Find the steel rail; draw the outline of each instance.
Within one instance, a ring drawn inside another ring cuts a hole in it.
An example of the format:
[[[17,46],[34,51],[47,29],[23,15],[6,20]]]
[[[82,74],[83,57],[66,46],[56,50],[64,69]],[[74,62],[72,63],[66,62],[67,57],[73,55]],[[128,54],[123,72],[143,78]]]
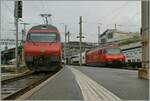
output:
[[[33,74],[33,72],[25,72],[25,73],[15,76],[11,78],[5,79],[1,81],[1,84],[5,84],[11,82],[24,78]]]
[[[17,90],[1,98],[3,100],[14,100],[28,91],[35,87],[41,83],[46,80],[54,74],[56,73],[48,73],[50,74],[45,74],[42,78],[40,74],[39,77],[39,78],[36,78],[34,82],[33,80],[33,83],[29,84],[18,89],[19,88],[16,88]],[[18,81],[22,79],[27,79],[25,78],[30,79],[28,78],[32,76],[32,74],[35,76],[35,74],[33,73],[29,73],[30,74],[26,74],[19,77],[19,76],[15,78],[4,80],[2,81],[2,85],[8,84],[13,82],[17,82],[17,79]],[[38,77],[38,75],[36,75],[37,77]]]

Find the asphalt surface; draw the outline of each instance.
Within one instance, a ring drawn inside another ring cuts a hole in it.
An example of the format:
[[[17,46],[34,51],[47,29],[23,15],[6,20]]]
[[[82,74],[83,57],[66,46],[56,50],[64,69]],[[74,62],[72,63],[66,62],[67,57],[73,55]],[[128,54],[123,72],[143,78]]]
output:
[[[114,69],[110,68],[85,67],[85,66],[79,67],[81,66],[67,66],[64,68],[63,68],[61,72],[53,78],[43,87],[32,95],[26,100],[84,100],[83,95],[79,86],[76,80],[75,76],[72,71],[68,68],[67,67],[70,67],[80,71],[81,72],[111,92],[123,100],[148,100],[149,90],[149,81],[147,80],[138,79],[138,72],[135,70]]]
[[[148,100],[149,92],[149,81],[147,80],[138,79],[138,71],[132,70],[117,69],[107,68],[93,67],[89,67],[81,66],[83,67],[77,66],[70,66],[68,67],[72,67],[80,71],[85,74],[98,83],[119,97],[124,100]]]
[[[67,68],[63,68],[63,70],[56,76],[54,77],[56,78],[51,79],[51,81],[38,91],[28,98],[28,100],[81,100],[83,99],[82,96],[80,89],[76,81],[75,80],[74,76],[71,71],[71,70]]]

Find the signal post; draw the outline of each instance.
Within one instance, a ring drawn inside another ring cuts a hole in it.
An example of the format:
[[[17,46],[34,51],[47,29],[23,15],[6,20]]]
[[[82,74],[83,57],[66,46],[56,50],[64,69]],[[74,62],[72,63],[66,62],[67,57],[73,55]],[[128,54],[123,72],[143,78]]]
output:
[[[142,20],[142,26],[141,30],[142,44],[142,68],[139,69],[138,73],[138,77],[142,79],[149,79],[149,8],[150,10],[149,6],[150,4],[149,4],[150,2],[147,0],[148,1],[144,0],[146,1],[141,1],[141,5],[142,11],[141,9],[142,13],[142,18],[141,16]]]
[[[79,41],[80,51],[80,67],[82,64],[82,38],[84,38],[82,35],[82,22],[83,24],[82,20],[82,16],[80,16],[79,21],[80,19],[79,24],[79,30],[80,28],[79,32],[79,36],[76,37],[79,38],[80,42]]]
[[[19,66],[18,61],[18,19],[21,18],[22,18],[22,1],[15,1],[15,5],[14,14],[15,19],[16,33],[16,48],[15,52],[16,60],[16,72],[19,72],[17,71]]]

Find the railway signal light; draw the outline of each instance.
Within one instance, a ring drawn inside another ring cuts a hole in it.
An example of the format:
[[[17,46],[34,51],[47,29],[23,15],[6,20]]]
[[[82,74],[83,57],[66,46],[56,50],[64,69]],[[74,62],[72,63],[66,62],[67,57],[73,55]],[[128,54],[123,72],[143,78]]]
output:
[[[18,1],[18,18],[22,18],[22,1]]]
[[[17,18],[22,18],[22,1],[15,1],[15,9],[14,16]]]

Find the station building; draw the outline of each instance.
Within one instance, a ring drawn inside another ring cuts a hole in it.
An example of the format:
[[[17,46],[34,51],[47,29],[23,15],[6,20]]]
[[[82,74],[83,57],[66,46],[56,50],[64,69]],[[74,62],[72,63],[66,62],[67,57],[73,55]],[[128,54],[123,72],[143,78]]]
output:
[[[129,33],[125,32],[119,31],[115,29],[108,29],[105,31],[100,35],[99,36],[99,44],[103,44],[112,42],[116,42],[114,43],[119,42],[130,38],[134,35],[132,34],[134,33],[130,32]]]
[[[15,57],[15,48],[10,48],[12,49],[9,49],[1,51],[1,64],[7,64],[9,60],[16,58]]]
[[[135,62],[142,62],[142,45],[140,40],[139,42],[135,42],[120,46],[120,47],[122,50],[126,58],[126,62],[128,63]]]
[[[117,31],[116,29],[107,29],[106,31],[99,36],[99,41],[100,45],[108,43],[114,43],[119,44],[119,45],[123,52],[126,58],[126,63],[136,63],[140,62],[141,64],[142,60],[142,49],[141,38],[139,33],[130,32],[126,33],[128,32]]]
[[[66,57],[67,61],[65,62],[70,63],[71,63],[71,59],[78,59],[79,57],[78,55],[80,52],[79,48],[80,50],[80,44],[79,46],[80,42],[78,41],[71,41],[66,43]],[[82,52],[86,51],[87,50],[93,49],[97,47],[98,47],[98,43],[90,42],[82,42]],[[64,53],[65,53],[64,51],[65,47],[65,43],[62,43],[62,57],[64,57]]]

